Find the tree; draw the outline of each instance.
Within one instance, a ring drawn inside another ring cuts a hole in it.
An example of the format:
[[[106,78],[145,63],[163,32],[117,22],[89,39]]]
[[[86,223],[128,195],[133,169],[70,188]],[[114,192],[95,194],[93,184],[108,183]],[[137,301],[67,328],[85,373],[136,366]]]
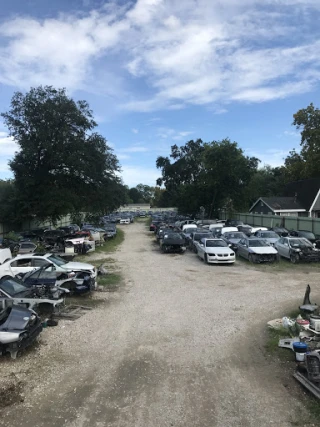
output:
[[[171,195],[175,205],[184,213],[196,214],[201,206],[205,208],[207,215],[211,216],[227,205],[231,207],[230,200],[235,208],[241,208],[245,203],[245,189],[251,178],[257,169],[259,160],[253,157],[245,156],[242,150],[233,142],[228,139],[206,143],[199,139],[195,141],[191,140],[182,147],[172,146],[170,158],[166,157],[158,157],[156,164],[162,172],[162,177],[157,180],[158,185],[164,184],[167,190]]]
[[[103,212],[106,202],[113,207],[116,194],[114,190],[119,189],[122,184],[115,174],[119,169],[118,160],[108,145],[105,138],[94,131],[97,125],[93,119],[93,115],[86,101],[75,101],[67,96],[65,89],[55,89],[50,86],[43,87],[32,88],[27,94],[17,92],[13,95],[10,111],[1,114],[9,130],[10,134],[19,146],[19,150],[9,164],[15,176],[15,185],[19,202],[18,207],[20,216],[24,218],[50,219],[54,221],[65,214],[82,209],[99,209]]]
[[[297,129],[301,130],[301,153],[299,154],[294,151],[291,152],[289,157],[286,160],[286,165],[290,167],[291,174],[296,173],[295,179],[320,177],[320,110],[314,107],[312,102],[307,108],[299,110],[296,114],[293,115],[294,119],[293,124]]]

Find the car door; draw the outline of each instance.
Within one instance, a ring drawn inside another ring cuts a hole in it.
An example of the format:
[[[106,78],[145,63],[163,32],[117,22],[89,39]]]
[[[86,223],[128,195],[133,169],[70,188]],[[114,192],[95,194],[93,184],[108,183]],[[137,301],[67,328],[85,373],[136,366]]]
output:
[[[205,250],[205,244],[201,239],[200,241],[195,243],[195,244],[199,257],[204,258]]]
[[[24,257],[22,258],[17,258],[9,262],[10,269],[12,274],[8,273],[14,276],[18,274],[23,274],[28,272],[34,269],[32,266],[32,258]]]
[[[284,238],[283,241],[283,246],[282,251],[283,255],[281,255],[287,258],[290,258],[290,249],[289,240],[288,238]]]
[[[239,242],[238,247],[238,255],[246,258],[247,256],[245,252],[246,245],[246,241],[245,239],[241,239]]]

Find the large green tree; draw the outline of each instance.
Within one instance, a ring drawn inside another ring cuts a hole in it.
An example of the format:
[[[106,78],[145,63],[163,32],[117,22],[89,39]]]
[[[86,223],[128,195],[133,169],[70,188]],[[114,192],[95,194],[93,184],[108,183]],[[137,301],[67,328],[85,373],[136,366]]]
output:
[[[19,150],[9,164],[14,174],[19,213],[22,218],[35,218],[42,220],[49,218],[54,221],[64,214],[81,209],[106,211],[108,205],[113,206],[121,201],[114,202],[117,191],[122,185],[116,173],[119,169],[118,161],[103,136],[94,131],[97,125],[93,118],[93,114],[86,101],[75,101],[67,95],[65,89],[56,89],[50,86],[43,87],[32,88],[27,94],[16,92],[12,98],[10,110],[1,114],[9,130],[10,134],[19,146]]]
[[[301,131],[301,152],[297,153],[295,150],[291,151],[289,155],[285,160],[285,164],[289,180],[295,180],[309,178],[320,177],[320,110],[311,103],[307,108],[301,109],[293,115],[293,125],[295,125],[297,129]]]
[[[212,216],[227,206],[236,209],[240,209],[246,204],[245,189],[254,173],[256,172],[259,160],[253,157],[246,156],[236,143],[227,139],[205,143],[200,139],[195,141],[191,140],[182,147],[172,146],[170,157],[158,157],[156,164],[162,173],[162,177],[158,179],[157,184],[165,186],[173,201],[180,211],[191,214],[197,214],[201,205],[205,208],[207,215]]]

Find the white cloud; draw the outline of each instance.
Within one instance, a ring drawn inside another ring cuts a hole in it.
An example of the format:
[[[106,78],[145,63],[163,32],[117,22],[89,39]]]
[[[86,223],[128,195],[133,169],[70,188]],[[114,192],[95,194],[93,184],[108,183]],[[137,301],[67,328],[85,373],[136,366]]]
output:
[[[86,14],[64,15],[45,20],[29,17],[18,17],[0,24],[0,83],[26,89],[37,84],[49,84],[74,90],[80,89],[113,96],[115,106],[124,110],[146,112],[162,109],[180,109],[189,104],[199,105],[216,104],[224,111],[223,104],[230,102],[264,102],[310,91],[319,84],[320,76],[319,38],[320,32],[317,26],[320,0],[230,0],[218,1],[196,0],[174,0],[139,0],[121,6],[115,2],[106,2],[104,7]],[[140,79],[147,88],[147,94],[140,90]],[[91,2],[84,0],[86,6],[90,6]]]
[[[146,185],[155,186],[157,178],[161,175],[159,171],[155,168],[139,167],[128,164],[123,164],[122,166],[123,172],[119,175],[122,177],[124,184],[130,187],[134,187],[140,183],[144,183]]]
[[[0,172],[7,172],[9,176],[11,173],[8,165],[8,161],[13,157],[14,153],[18,150],[18,146],[11,137],[9,137],[7,133],[3,131],[0,131]]]
[[[132,133],[136,134],[140,131],[138,129],[134,128],[130,130],[132,131]]]
[[[117,152],[122,153],[141,153],[149,151],[148,147],[147,147],[143,145],[140,145],[136,144],[138,145],[129,146],[125,148],[118,149]]]
[[[177,131],[171,128],[161,127],[157,129],[157,136],[162,139],[177,140],[182,140],[193,133],[193,131]]]
[[[246,155],[254,157],[257,157],[261,162],[258,167],[262,167],[266,165],[270,165],[271,167],[275,167],[282,166],[284,163],[284,159],[289,155],[289,151],[291,151],[291,149],[289,150],[275,149],[270,149],[262,152],[253,150],[247,150],[245,153]]]

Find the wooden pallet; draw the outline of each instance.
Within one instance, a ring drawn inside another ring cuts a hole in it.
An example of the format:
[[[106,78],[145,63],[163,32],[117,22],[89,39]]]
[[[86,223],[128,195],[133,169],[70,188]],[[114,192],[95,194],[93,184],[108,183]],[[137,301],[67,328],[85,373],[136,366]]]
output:
[[[299,372],[297,370],[293,375],[294,378],[298,381],[307,389],[318,399],[320,400],[320,388],[318,387],[305,376]]]

